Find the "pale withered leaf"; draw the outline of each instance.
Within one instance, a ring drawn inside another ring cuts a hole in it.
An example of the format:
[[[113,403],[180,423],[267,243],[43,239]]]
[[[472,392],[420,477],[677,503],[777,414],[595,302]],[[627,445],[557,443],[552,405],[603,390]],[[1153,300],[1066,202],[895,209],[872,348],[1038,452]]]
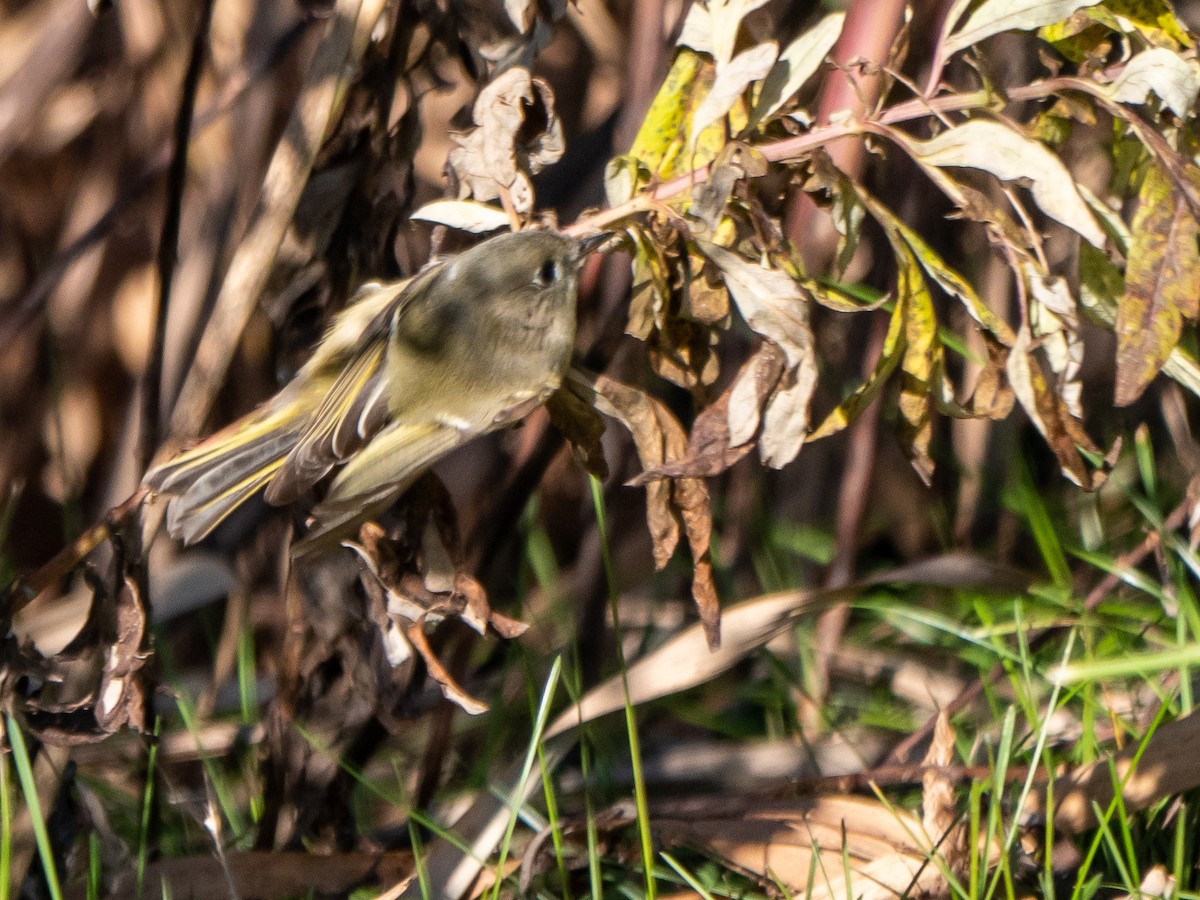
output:
[[[476,127],[466,133],[452,135],[456,145],[449,153],[448,165],[458,182],[459,199],[493,200],[507,192],[519,213],[532,211],[533,197],[529,176],[558,160],[565,150],[561,123],[555,112],[553,94],[548,84],[522,67],[513,67],[505,71],[483,88],[473,107],[473,117]],[[530,121],[545,125],[530,137],[526,135],[527,116],[537,116]]]
[[[508,216],[502,209],[488,204],[467,200],[439,200],[426,204],[411,214],[410,218],[430,222],[473,233],[483,233],[509,227],[511,223]]]
[[[764,5],[768,0],[710,0],[708,5],[711,51],[719,71],[732,59],[742,21],[746,15]]]
[[[949,128],[927,141],[916,140],[893,133],[923,167],[960,167],[983,170],[1004,181],[1028,181],[1034,200],[1047,215],[1078,233],[1094,246],[1103,247],[1105,235],[1081,196],[1070,173],[1058,157],[1040,143],[1009,127],[993,121],[973,120],[959,126]]]
[[[1182,118],[1190,111],[1200,90],[1200,65],[1194,60],[1186,60],[1175,52],[1161,47],[1143,51],[1132,58],[1105,90],[1110,99],[1121,103],[1145,104],[1151,95],[1157,95],[1174,114]]]
[[[844,12],[835,12],[825,16],[814,26],[799,36],[785,48],[767,75],[749,119],[748,128],[752,128],[771,117],[790,101],[820,67],[840,36],[845,17]]]
[[[767,404],[759,444],[764,463],[779,469],[795,458],[804,443],[809,423],[809,403],[816,384],[817,372],[815,347],[809,320],[809,299],[798,282],[785,272],[751,262],[717,245],[701,240],[699,247],[720,269],[739,312],[753,330],[783,349],[787,364],[781,383]]]
[[[694,113],[688,140],[689,147],[694,146],[700,133],[709,125],[721,119],[733,106],[751,83],[763,80],[774,64],[780,50],[774,41],[768,41],[737,54],[724,66],[718,67],[716,78],[711,88]]]
[[[975,7],[962,26],[946,36],[943,43],[944,53],[948,56],[996,34],[1014,30],[1031,30],[1067,19],[1075,10],[1095,4],[1096,0],[985,0]],[[952,8],[946,19],[945,30],[950,31],[969,6],[969,0],[960,0]]]

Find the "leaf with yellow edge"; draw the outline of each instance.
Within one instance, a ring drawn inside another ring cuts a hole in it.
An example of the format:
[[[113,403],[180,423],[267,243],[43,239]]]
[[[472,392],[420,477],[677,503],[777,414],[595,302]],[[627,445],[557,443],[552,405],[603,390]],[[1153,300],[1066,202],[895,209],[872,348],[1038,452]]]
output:
[[[665,179],[711,161],[725,144],[725,129],[722,123],[716,121],[700,133],[693,148],[689,148],[688,139],[695,110],[711,89],[715,76],[715,67],[711,60],[687,47],[681,47],[640,128],[628,155],[645,165],[651,173]]]
[[[940,393],[943,382],[943,352],[937,333],[938,326],[931,294],[914,254],[905,244],[899,244],[894,247],[899,268],[897,280],[898,309],[903,309],[904,347],[901,362],[901,381],[898,408],[902,418],[900,436],[914,469],[927,485],[931,482],[934,466],[929,450],[932,437],[932,415],[935,404],[935,394]]]
[[[1117,350],[1116,404],[1123,407],[1136,401],[1178,344],[1184,319],[1195,319],[1200,309],[1200,256],[1197,245],[1200,226],[1171,177],[1158,165],[1149,167],[1139,193],[1139,203],[1132,222],[1133,241],[1127,261],[1125,291],[1118,304],[1116,324]]]
[[[844,430],[875,399],[899,364],[904,352],[905,333],[904,322],[904,305],[898,302],[893,309],[880,358],[870,377],[833,409],[809,436],[810,441],[830,436]]]
[[[1174,12],[1170,0],[1107,0],[1102,5],[1098,4],[1083,11],[1087,17],[1106,25],[1118,32],[1135,32],[1153,46],[1175,49],[1192,47],[1195,42]]]

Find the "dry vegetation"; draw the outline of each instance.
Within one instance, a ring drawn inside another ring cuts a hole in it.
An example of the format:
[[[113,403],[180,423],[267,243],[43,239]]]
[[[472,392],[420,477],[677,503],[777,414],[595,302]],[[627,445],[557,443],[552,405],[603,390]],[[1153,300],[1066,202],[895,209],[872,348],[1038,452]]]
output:
[[[0,671],[6,757],[0,768],[0,896],[180,897],[621,895],[784,896],[1198,895],[1200,848],[1192,674],[1200,641],[1196,507],[1200,195],[1194,5],[1159,2],[797,2],[314,0],[291,2],[0,0],[0,615],[7,636]],[[389,512],[317,566],[291,568],[288,549],[313,499],[284,509],[253,501],[191,549],[160,535],[163,503],[138,486],[147,466],[254,408],[296,372],[331,318],[367,279],[399,279],[501,227],[558,226],[578,235],[611,228],[621,246],[588,262],[581,279],[575,369],[548,407],[447,457]]]

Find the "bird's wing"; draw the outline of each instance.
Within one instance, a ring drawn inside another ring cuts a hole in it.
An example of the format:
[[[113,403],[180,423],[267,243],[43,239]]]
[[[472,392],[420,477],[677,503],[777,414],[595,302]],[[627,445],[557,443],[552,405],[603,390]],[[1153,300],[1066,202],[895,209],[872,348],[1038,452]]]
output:
[[[348,461],[332,483],[325,499],[314,508],[309,533],[292,549],[295,556],[302,556],[347,536],[358,523],[383,511],[432,463],[476,435],[476,431],[466,431],[447,424],[394,422],[378,433]]]
[[[293,501],[309,489],[332,468],[361,446],[386,423],[387,415],[384,376],[387,331],[380,335],[371,335],[364,346],[349,360],[330,386],[318,405],[309,415],[304,429],[268,486],[265,497],[269,503],[280,505]]]
[[[265,499],[272,504],[282,505],[297,499],[335,466],[350,458],[370,441],[390,420],[386,360],[389,336],[393,320],[402,310],[420,300],[434,282],[441,265],[430,267],[407,283],[398,293],[387,287],[371,293],[341,316],[318,351],[324,365],[337,374],[320,403],[309,416],[304,431],[266,488]],[[362,312],[372,316],[368,325],[344,330],[338,326],[344,320],[351,324],[362,318]],[[360,328],[361,332],[352,351],[344,345],[346,335]],[[388,296],[387,302],[379,302],[379,293]],[[326,345],[334,348],[325,353]]]

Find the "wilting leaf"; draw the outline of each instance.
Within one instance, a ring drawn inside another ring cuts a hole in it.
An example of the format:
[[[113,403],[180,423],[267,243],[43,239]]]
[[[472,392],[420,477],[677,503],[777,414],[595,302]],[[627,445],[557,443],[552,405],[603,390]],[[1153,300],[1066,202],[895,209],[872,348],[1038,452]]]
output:
[[[786,47],[765,78],[757,101],[751,113],[748,125],[751,129],[771,117],[790,101],[822,64],[840,36],[845,17],[843,11],[826,15],[812,28],[802,34]]]
[[[833,409],[810,435],[810,440],[815,440],[836,434],[848,426],[873,401],[897,367],[903,355],[905,335],[902,305],[898,304],[893,309],[880,358],[869,378]]]
[[[1133,57],[1105,91],[1112,100],[1125,103],[1145,104],[1151,94],[1157,95],[1174,114],[1182,118],[1190,111],[1200,90],[1200,68],[1195,61],[1185,60],[1173,51],[1163,48],[1152,48]]]
[[[1200,311],[1200,254],[1197,242],[1200,226],[1168,174],[1160,166],[1154,165],[1148,169],[1139,194],[1139,203],[1132,222],[1133,239],[1126,270],[1124,294],[1119,302],[1116,325],[1117,345],[1116,405],[1125,406],[1135,401],[1158,372],[1178,342],[1184,318],[1194,319]]]
[[[1082,386],[1079,376],[1083,361],[1084,347],[1080,334],[1077,305],[1064,278],[1048,274],[1030,262],[1022,263],[1019,274],[1025,281],[1029,295],[1029,322],[1033,339],[1045,355],[1058,381],[1058,392],[1068,412],[1077,419],[1082,419],[1083,413],[1081,402]]]
[[[787,364],[781,384],[766,406],[759,446],[764,463],[779,469],[795,458],[804,443],[809,421],[809,403],[816,384],[817,372],[815,347],[809,321],[809,302],[798,282],[785,272],[753,263],[715,244],[700,242],[701,249],[721,270],[739,312],[753,330],[777,344],[784,352]]]
[[[921,165],[939,167],[962,167],[983,170],[1004,181],[1029,180],[1034,200],[1047,215],[1074,230],[1095,246],[1103,247],[1104,233],[1081,197],[1069,172],[1060,160],[1043,145],[1011,128],[993,121],[973,120],[962,125],[947,129],[926,142],[900,137]]]
[[[411,214],[409,218],[441,224],[457,229],[475,233],[482,233],[509,227],[511,223],[507,214],[500,208],[479,202],[464,200],[440,200],[426,204]]]
[[[709,125],[723,118],[740,98],[751,83],[762,80],[770,70],[778,56],[779,46],[773,41],[768,41],[740,53],[733,57],[727,65],[718,68],[716,78],[707,95],[694,112],[688,139],[689,148],[695,144],[700,133]]]
[[[647,492],[647,521],[651,536],[656,567],[661,570],[669,561],[677,546],[682,524],[693,558],[693,594],[711,647],[719,644],[719,613],[709,550],[711,535],[711,510],[707,486],[698,478],[658,479],[644,481]],[[572,368],[563,385],[601,413],[617,420],[629,430],[644,470],[652,470],[687,455],[688,438],[681,424],[662,403],[641,391],[603,375],[594,375]]]
[[[1077,9],[1092,5],[1097,0],[984,0],[971,13],[961,27],[949,35],[944,42],[944,53],[948,56],[996,34],[1013,30],[1031,30],[1066,19]],[[968,2],[958,2],[947,18],[946,27],[951,29],[957,19],[968,6]]]
[[[934,466],[929,450],[932,437],[932,416],[936,395],[940,392],[943,379],[942,349],[937,334],[937,322],[931,295],[915,258],[905,245],[900,245],[897,249],[897,309],[902,311],[905,335],[904,348],[901,364],[901,385],[898,406],[902,418],[901,439],[915,470],[927,485],[931,482]]]
[[[569,390],[559,390],[550,397],[546,405],[552,423],[567,439],[588,472],[601,479],[608,478],[608,469],[601,442],[605,429],[604,421],[594,408]]]
[[[946,264],[942,257],[917,233],[895,217],[891,217],[891,223],[884,228],[894,228],[897,236],[904,242],[928,275],[947,294],[960,300],[968,313],[976,322],[1005,345],[1011,345],[1015,338],[1009,325],[982,301],[971,284],[959,273]]]
[[[711,161],[725,143],[724,127],[715,123],[699,135],[690,153],[686,152],[692,116],[696,107],[712,86],[716,70],[711,60],[687,48],[681,48],[643,121],[629,153],[653,174],[665,179]]]
[[[1090,468],[1080,452],[1080,448],[1091,454],[1099,455],[1098,449],[1065,407],[1061,397],[1052,391],[1033,351],[1032,339],[1028,329],[1022,328],[1017,335],[1017,341],[1008,356],[1006,370],[1009,382],[1018,400],[1037,429],[1041,433],[1056,456],[1063,472],[1070,480],[1087,490],[1097,489],[1106,478],[1120,444],[1115,445],[1106,460],[1103,468],[1096,470]]]
[[[533,208],[533,195],[529,176],[558,161],[565,149],[561,123],[554,110],[554,96],[548,84],[522,67],[513,67],[500,74],[483,88],[473,107],[474,128],[464,134],[452,134],[455,145],[449,153],[448,164],[459,184],[459,200],[471,196],[480,201],[495,199],[507,192],[518,212],[527,213]],[[539,125],[532,137],[525,136],[531,122]]]
[[[668,459],[663,425],[664,421],[672,422],[676,428],[682,429],[661,403],[643,392],[602,375],[586,375],[573,368],[568,374],[566,385],[584,401],[605,415],[617,420],[630,432],[643,469],[657,468]],[[660,480],[647,484],[647,520],[652,540],[656,568],[662,569],[674,553],[680,533],[679,524],[671,509],[671,487],[668,481]]]
[[[1111,329],[1115,328],[1118,300],[1124,293],[1124,279],[1119,269],[1107,256],[1085,244],[1081,249],[1080,264],[1080,300],[1087,313],[1095,320]],[[1193,355],[1180,346],[1175,346],[1162,367],[1162,371],[1196,396],[1200,396],[1200,364]]]

